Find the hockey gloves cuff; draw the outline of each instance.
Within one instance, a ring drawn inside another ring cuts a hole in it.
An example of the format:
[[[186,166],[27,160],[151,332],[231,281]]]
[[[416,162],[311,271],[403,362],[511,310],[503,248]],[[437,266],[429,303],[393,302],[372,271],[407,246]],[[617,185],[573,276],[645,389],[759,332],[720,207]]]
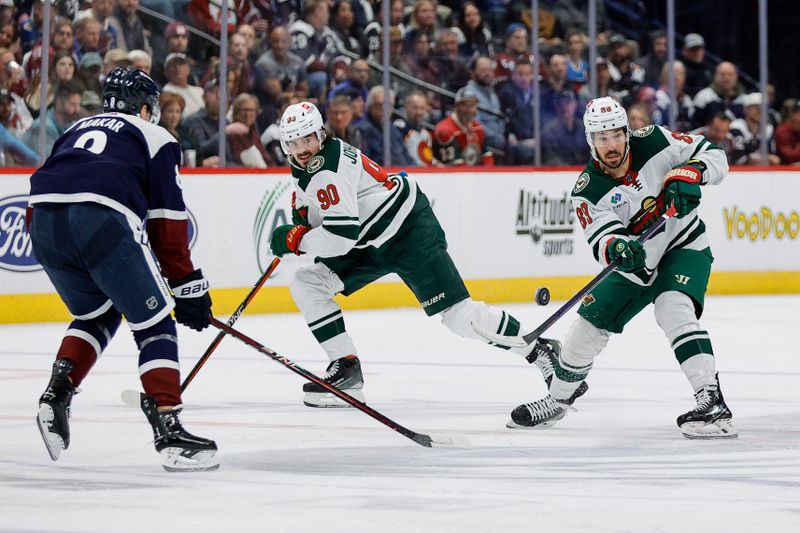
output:
[[[706,164],[698,160],[690,160],[686,164],[675,167],[665,174],[664,185],[664,199],[667,206],[674,204],[677,212],[676,217],[681,219],[699,206],[701,195],[700,185],[702,181],[702,175],[706,168]]]
[[[607,255],[610,264],[618,259],[616,258],[621,258],[618,268],[619,271],[628,273],[636,271],[645,267],[646,252],[642,244],[638,241],[619,238],[615,238],[607,245]]]
[[[175,306],[174,311],[176,322],[195,330],[200,331],[208,326],[211,314],[211,298],[208,292],[209,284],[203,275],[201,270],[197,269],[191,274],[181,279],[168,282],[175,296]]]
[[[292,224],[297,225],[309,226],[308,217],[308,207],[306,206],[298,205],[296,198],[296,194],[294,191],[292,194],[291,208],[292,206]]]
[[[285,254],[290,252],[295,254],[300,255],[299,246],[302,238],[311,228],[304,225],[295,225],[288,224],[279,226],[273,231],[270,244],[273,255],[280,257]]]

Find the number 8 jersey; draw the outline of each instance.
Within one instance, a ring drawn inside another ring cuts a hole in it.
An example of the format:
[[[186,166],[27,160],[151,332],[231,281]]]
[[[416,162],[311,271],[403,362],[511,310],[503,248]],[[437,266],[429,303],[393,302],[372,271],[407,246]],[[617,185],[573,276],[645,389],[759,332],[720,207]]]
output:
[[[309,224],[313,229],[306,233],[300,244],[300,251],[317,257],[334,257],[343,255],[353,248],[378,247],[394,236],[411,213],[428,206],[428,202],[424,195],[418,193],[416,182],[402,175],[390,175],[379,165],[364,155],[356,148],[338,139],[330,138],[325,140],[320,151],[310,159],[305,169],[299,167],[290,159],[297,197],[296,204],[298,208],[307,206]]]
[[[671,169],[692,159],[701,160],[706,166],[701,185],[716,184],[722,181],[728,169],[726,157],[723,151],[702,136],[673,133],[662,127],[652,125],[632,132],[630,140],[630,165],[624,178],[616,179],[603,172],[593,159],[578,178],[571,195],[573,209],[596,259],[606,267],[608,260],[604,251],[609,242],[618,235],[637,236],[658,220],[666,210],[663,187],[664,175]],[[704,224],[697,212],[693,211],[681,219],[673,218],[658,232],[644,244],[646,252],[646,268],[634,273],[621,275],[639,284],[649,284],[657,272],[658,263],[668,251],[678,248],[703,250],[709,247]]]

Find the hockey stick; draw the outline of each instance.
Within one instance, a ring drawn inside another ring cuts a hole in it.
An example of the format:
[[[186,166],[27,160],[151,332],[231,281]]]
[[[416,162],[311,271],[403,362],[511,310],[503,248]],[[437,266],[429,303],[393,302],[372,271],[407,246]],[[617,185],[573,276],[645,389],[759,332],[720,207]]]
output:
[[[385,425],[422,446],[429,447],[464,448],[471,448],[471,443],[465,436],[457,434],[424,434],[413,431],[395,422],[367,405],[335,387],[281,355],[268,348],[228,325],[212,317],[211,324],[223,332],[236,338],[274,360],[280,363],[293,372],[322,387],[339,398]]]
[[[622,257],[617,257],[594,278],[568,301],[563,305],[538,327],[534,330],[521,336],[509,337],[490,332],[473,323],[472,327],[481,337],[490,342],[512,347],[525,347],[536,341],[540,336],[613,272],[620,264]],[[644,242],[664,226],[668,220],[676,214],[676,209],[673,204],[665,213],[661,215],[660,219],[637,238],[637,242]]]
[[[233,326],[246,308],[267,280],[277,268],[281,260],[279,257],[275,257],[269,266],[261,276],[241,303],[227,321],[227,326]],[[181,386],[181,392],[184,392],[188,386],[196,376],[226,335],[224,332],[219,332],[184,380]],[[127,405],[133,407],[139,407],[144,396],[144,394],[136,390],[127,389],[122,392],[122,401]]]

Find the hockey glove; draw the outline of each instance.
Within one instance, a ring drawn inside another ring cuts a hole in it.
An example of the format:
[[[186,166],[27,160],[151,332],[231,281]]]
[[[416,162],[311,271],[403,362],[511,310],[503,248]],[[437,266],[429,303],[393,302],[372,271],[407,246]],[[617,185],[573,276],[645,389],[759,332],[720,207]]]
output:
[[[297,207],[296,194],[297,193],[293,192],[291,205],[292,209],[292,221],[294,225],[298,225],[309,226],[308,217],[308,206],[303,206]]]
[[[208,327],[211,314],[211,298],[208,291],[209,283],[204,277],[201,270],[197,269],[191,274],[181,279],[169,282],[175,298],[175,307],[174,311],[176,322],[195,330],[200,331]]]
[[[676,217],[681,219],[699,206],[701,195],[700,184],[702,180],[702,175],[706,168],[706,164],[698,160],[690,160],[686,164],[675,167],[665,174],[664,185],[664,199],[667,206],[674,204],[677,212]]]
[[[627,240],[620,238],[614,238],[607,246],[607,255],[610,264],[621,257],[618,269],[622,272],[630,273],[644,268],[645,264],[646,252],[641,242],[633,240]]]
[[[271,250],[274,255],[280,257],[285,254],[290,252],[300,256],[299,246],[302,238],[307,232],[311,230],[310,226],[285,224],[275,228],[271,237]]]

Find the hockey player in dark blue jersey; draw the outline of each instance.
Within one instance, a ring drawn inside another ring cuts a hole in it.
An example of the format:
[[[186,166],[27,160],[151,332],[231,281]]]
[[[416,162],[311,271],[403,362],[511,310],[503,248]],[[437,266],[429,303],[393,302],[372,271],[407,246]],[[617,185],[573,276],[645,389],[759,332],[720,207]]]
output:
[[[37,423],[53,461],[69,446],[69,415],[72,396],[116,331],[124,314],[139,348],[139,374],[146,396],[141,405],[153,429],[156,449],[161,455],[164,468],[169,471],[210,470],[218,468],[215,442],[188,433],[180,424],[181,398],[176,326],[170,314],[174,307],[176,321],[199,331],[208,326],[211,313],[209,286],[200,269],[193,267],[188,244],[188,218],[182,195],[179,172],[180,148],[175,139],[159,125],[159,92],[154,81],[138,69],[116,68],[107,77],[104,92],[104,113],[78,121],[58,139],[48,160],[31,176],[30,233],[36,256],[74,318],[61,343],[48,387],[40,399]]]

